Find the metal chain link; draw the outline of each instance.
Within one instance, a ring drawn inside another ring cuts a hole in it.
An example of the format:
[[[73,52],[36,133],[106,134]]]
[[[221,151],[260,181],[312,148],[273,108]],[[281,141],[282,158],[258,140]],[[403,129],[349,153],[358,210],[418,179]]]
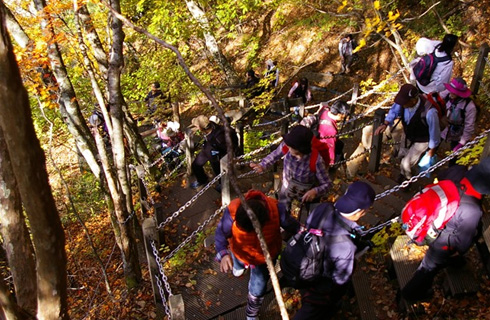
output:
[[[185,160],[182,160],[172,171],[164,175],[164,177],[161,177],[165,180],[169,178],[176,172],[185,164]]]
[[[159,272],[165,284],[165,287],[170,297],[172,295],[170,287],[170,286],[168,282],[168,278],[166,276],[163,271],[163,266],[155,244],[154,240],[150,240],[150,244],[152,248],[153,254],[156,261]],[[161,297],[163,306],[168,317],[170,319],[172,318],[170,310],[167,301],[162,285],[162,282],[158,274],[154,274],[157,284],[158,289]]]
[[[125,224],[135,215],[135,211],[133,210],[129,216],[124,220],[125,221],[121,223],[121,222],[119,223],[123,225]]]
[[[268,122],[256,124],[256,125],[249,126],[247,127],[254,128],[262,127],[264,126],[275,125],[279,122],[291,116],[292,116],[293,112],[290,113],[282,117]]]
[[[247,178],[258,177],[268,172],[272,171],[272,168],[269,168],[260,173],[257,173],[255,170],[251,170],[247,172],[237,176],[237,179]]]
[[[389,77],[388,79],[381,81],[378,85],[374,86],[371,90],[357,97],[356,101],[364,98],[374,93],[372,92],[376,92],[376,90],[380,88],[393,79],[406,69],[406,67],[404,67],[394,74]]]
[[[207,224],[208,224],[228,206],[224,205],[218,209],[205,221],[190,235],[178,246],[170,253],[163,259],[163,263],[167,262],[170,259],[182,248],[190,242],[198,233],[202,231]]]
[[[180,144],[178,144],[172,148],[169,149],[164,152],[161,156],[161,157],[156,160],[151,164],[150,163],[150,168],[163,161],[164,157],[170,153],[170,152],[175,151],[180,147]]]
[[[187,202],[176,211],[164,221],[157,226],[157,229],[161,229],[171,221],[178,216],[189,207],[201,196],[215,183],[224,175],[226,174],[226,171],[223,171],[218,175],[210,182],[198,192]]]
[[[390,146],[392,146],[401,144],[401,143],[400,141],[396,142],[398,141],[395,141],[391,142],[384,142],[383,145]]]
[[[255,155],[271,147],[272,146],[281,142],[283,138],[281,137],[280,137],[275,140],[271,142],[265,146],[238,157],[234,158],[235,161],[243,159],[249,156]]]
[[[317,108],[323,105],[324,104],[328,104],[335,101],[340,99],[342,97],[353,91],[353,89],[351,89],[347,91],[336,97],[331,99],[324,102],[320,102],[319,104],[311,105],[304,108],[307,110]]]
[[[340,137],[344,135],[347,135],[355,132],[364,128],[365,127],[374,123],[374,119],[357,127],[348,131],[342,132],[335,135],[328,136],[324,136],[320,137],[320,139],[324,139]]]
[[[478,136],[473,140],[464,145],[463,147],[452,153],[448,156],[427,169],[414,176],[398,185],[375,196],[375,200],[377,200],[408,186],[410,184],[416,181],[427,174],[432,172],[446,163],[461,153],[465,150],[471,147],[476,144],[490,132],[490,128]]]

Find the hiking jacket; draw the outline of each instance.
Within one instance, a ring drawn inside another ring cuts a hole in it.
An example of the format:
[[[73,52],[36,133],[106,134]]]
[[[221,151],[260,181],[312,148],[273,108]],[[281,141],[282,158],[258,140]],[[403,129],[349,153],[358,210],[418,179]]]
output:
[[[352,229],[350,230],[360,227],[357,223],[346,219],[335,209],[332,210],[332,203],[322,203],[314,209],[308,218],[307,224],[318,215],[322,215],[325,211],[327,218],[323,225],[322,230],[325,236],[345,236],[345,241],[336,241],[328,245],[327,252],[324,259],[324,277],[329,278],[337,285],[342,285],[349,281],[353,272],[354,266],[354,261],[356,250],[356,246],[351,240],[350,232],[347,228]],[[339,221],[343,221],[342,225]]]
[[[449,91],[445,90],[439,95],[445,100],[447,100],[446,107],[449,125],[441,134],[442,138],[449,141],[455,141],[463,145],[470,141],[475,131],[475,123],[477,115],[477,109],[473,101],[467,99],[459,98],[453,100],[449,100]]]
[[[317,185],[313,189],[317,190],[317,196],[319,197],[325,194],[331,186],[331,182],[323,158],[319,156],[316,162],[316,172],[312,172],[310,168],[310,161],[311,153],[303,156],[301,159],[294,158],[289,151],[285,156],[283,152],[284,141],[278,147],[261,161],[260,164],[264,169],[267,169],[284,156],[283,164],[282,183],[281,189],[287,189],[290,182],[293,179],[301,183],[308,184],[313,184]]]
[[[425,86],[422,85],[416,80],[418,88],[424,93],[439,92],[444,91],[445,89],[444,83],[449,83],[451,79],[454,62],[451,60],[447,60],[449,61],[438,62],[431,76],[431,79],[429,84]],[[441,58],[447,56],[446,52],[441,52],[436,49],[434,52],[436,57]],[[415,76],[412,77],[415,79]]]
[[[432,149],[438,146],[440,142],[440,134],[439,117],[435,108],[430,108],[430,103],[424,99],[419,99],[414,108],[404,108],[398,104],[393,104],[385,118],[391,127],[394,123],[395,119],[399,117],[403,119],[402,121],[407,139],[413,142],[429,142],[429,148]],[[422,120],[422,116],[426,116],[423,122]],[[422,105],[423,107],[419,109]]]
[[[289,99],[290,98],[297,98],[301,97],[303,99],[303,103],[306,103],[310,101],[312,97],[311,92],[309,88],[304,88],[300,86],[298,81],[296,81],[291,88],[288,94]]]
[[[342,38],[338,46],[340,56],[345,58],[349,56],[352,56],[353,46],[353,42],[352,38],[351,41],[347,41],[347,38]]]
[[[335,144],[338,138],[334,136],[338,133],[337,122],[328,116],[328,112],[329,110],[327,106],[324,106],[318,113],[317,115],[309,115],[301,120],[300,124],[307,127],[311,129],[317,124],[318,124],[316,131],[318,131],[318,140],[321,142],[326,144],[328,148],[329,158],[329,165],[333,165],[335,161]]]
[[[240,199],[234,199],[225,210],[222,218],[219,223],[215,233],[215,245],[217,253],[216,259],[220,262],[222,257],[228,254],[228,248],[229,246],[236,258],[248,265],[255,265],[264,264],[265,260],[256,234],[254,232],[248,233],[241,230],[236,226],[235,215],[240,203]],[[280,233],[280,227],[291,233],[296,233],[299,229],[299,223],[289,215],[284,205],[280,204],[275,199],[268,197],[260,191],[250,190],[245,196],[246,200],[253,199],[260,199],[266,201],[269,212],[269,219],[265,224],[262,229],[263,234],[267,244],[272,259],[276,259],[282,247],[282,239]]]

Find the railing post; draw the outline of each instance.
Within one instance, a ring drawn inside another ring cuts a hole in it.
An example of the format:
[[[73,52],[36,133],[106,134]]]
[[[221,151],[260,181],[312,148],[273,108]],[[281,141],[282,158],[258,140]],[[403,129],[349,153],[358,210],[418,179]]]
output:
[[[487,136],[487,139],[482,152],[481,156],[481,160],[482,160],[487,157],[490,156],[490,132]]]
[[[165,214],[164,210],[163,205],[162,203],[155,203],[154,206],[154,214],[156,225],[159,226],[165,219]],[[157,230],[157,232],[160,245],[161,244],[165,242],[164,234],[164,230]]]
[[[238,135],[239,140],[238,151],[238,155],[243,155],[244,153],[244,125],[242,121],[238,121],[236,125],[236,131]]]
[[[192,171],[191,167],[193,159],[193,154],[194,144],[192,139],[192,135],[189,130],[185,130],[185,141],[184,145],[185,151],[186,158],[185,156],[187,167],[186,173],[187,175],[187,180],[189,183],[192,172]]]
[[[379,125],[384,122],[385,116],[385,110],[381,109],[376,109],[374,116],[373,132],[372,141],[372,146],[369,163],[368,170],[373,173],[378,171],[380,162],[382,146],[382,140],[383,134],[375,135],[375,132]]]
[[[488,55],[490,49],[488,44],[486,43],[485,43],[480,47],[479,54],[476,64],[470,88],[473,94],[476,95],[478,92],[480,85],[480,80],[481,82],[483,76],[486,63],[485,59],[489,56]]]
[[[154,299],[155,305],[162,304],[163,299],[160,295],[160,292],[157,284],[156,277],[160,277],[159,271],[159,267],[153,254],[153,250],[151,246],[151,241],[154,241],[157,248],[159,247],[156,225],[155,219],[151,218],[146,218],[143,222],[143,227],[142,225],[144,240],[145,250],[148,263],[149,274],[151,281],[153,291],[154,295]]]
[[[174,295],[170,296],[168,300],[169,304],[170,311],[172,318],[172,320],[185,320],[185,308],[183,299],[181,294],[177,294],[179,295]]]
[[[230,174],[226,173],[221,177],[221,189],[222,205],[228,205],[231,201],[230,186],[230,182],[229,175]],[[228,169],[228,155],[223,156],[220,161],[221,172],[227,171]]]
[[[147,192],[145,186],[143,182],[144,176],[144,171],[143,166],[140,165],[135,167],[138,179],[138,189],[140,197],[140,201],[142,212],[142,217],[147,217],[148,207],[147,196],[148,198]]]
[[[359,88],[359,84],[358,83],[354,83],[352,95],[351,100],[350,114],[352,117],[355,113]],[[356,122],[358,121],[353,121],[350,125],[349,130],[353,130],[356,126]]]

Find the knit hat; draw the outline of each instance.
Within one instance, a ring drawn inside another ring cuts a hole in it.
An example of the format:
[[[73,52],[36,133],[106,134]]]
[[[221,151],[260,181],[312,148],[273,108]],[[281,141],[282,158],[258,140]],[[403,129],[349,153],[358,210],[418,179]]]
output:
[[[352,215],[356,213],[362,209],[368,209],[374,202],[375,196],[375,192],[373,188],[368,184],[360,181],[356,181],[349,186],[346,191],[344,195],[339,198],[335,204],[336,209],[344,216],[348,216]]]
[[[483,159],[479,164],[475,166],[467,172],[465,176],[469,181],[475,190],[481,194],[485,195],[490,194],[490,156]]]
[[[404,84],[400,89],[396,96],[395,97],[394,102],[402,106],[406,104],[407,102],[413,98],[417,97],[419,93],[417,88],[414,86],[410,84]]]
[[[209,126],[209,118],[203,115],[199,115],[199,116],[192,119],[191,124],[189,127],[193,132],[198,130],[202,130],[201,131],[208,128]]]
[[[469,97],[472,93],[470,89],[468,89],[467,84],[465,80],[459,77],[455,78],[453,78],[450,83],[444,83],[444,85],[449,92],[454,94],[458,96],[458,97],[465,98]]]
[[[304,154],[311,154],[311,141],[313,137],[312,131],[308,128],[302,125],[298,125],[293,128],[289,133],[284,136],[284,141],[287,146],[296,150]]]

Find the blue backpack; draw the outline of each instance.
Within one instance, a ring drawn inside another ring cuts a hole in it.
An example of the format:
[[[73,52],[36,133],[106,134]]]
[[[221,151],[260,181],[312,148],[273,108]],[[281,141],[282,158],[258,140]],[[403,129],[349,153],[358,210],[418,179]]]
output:
[[[413,68],[413,72],[417,81],[424,86],[428,85],[431,81],[431,77],[438,63],[451,60],[451,56],[448,55],[444,57],[439,58],[435,56],[435,52],[430,53],[432,54],[423,55]]]

